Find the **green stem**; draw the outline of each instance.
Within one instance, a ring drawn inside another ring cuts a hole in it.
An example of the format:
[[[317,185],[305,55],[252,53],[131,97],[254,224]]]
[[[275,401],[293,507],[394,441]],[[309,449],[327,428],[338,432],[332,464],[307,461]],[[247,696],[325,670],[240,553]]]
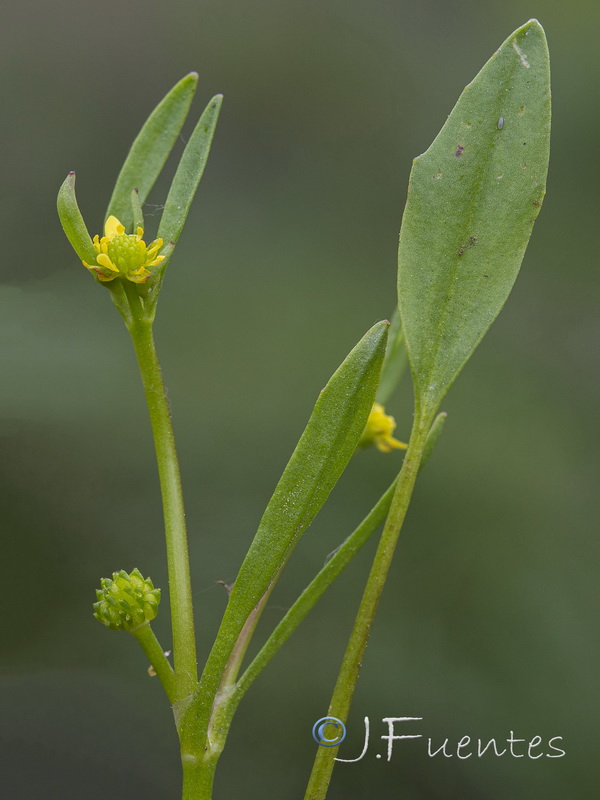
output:
[[[160,681],[171,703],[175,703],[175,689],[174,672],[169,662],[148,621],[147,621],[131,631],[132,635],[137,639]]]
[[[334,716],[343,721],[347,718],[372,624],[391,563],[398,538],[408,507],[422,458],[429,426],[420,416],[416,415],[408,448],[391,505],[344,657],[329,707],[328,716]],[[325,800],[338,747],[319,747],[315,759],[304,800]]]
[[[189,757],[183,759],[183,785],[182,800],[211,800],[214,780],[214,776],[217,762],[217,757],[210,760],[199,760]]]
[[[134,346],[142,378],[153,434],[162,496],[165,528],[173,641],[174,665],[174,702],[185,700],[193,691],[197,683],[197,665],[189,561],[183,497],[180,474],[169,408],[152,332],[152,323],[148,319],[135,286],[125,281],[125,287],[133,318],[128,326]]]

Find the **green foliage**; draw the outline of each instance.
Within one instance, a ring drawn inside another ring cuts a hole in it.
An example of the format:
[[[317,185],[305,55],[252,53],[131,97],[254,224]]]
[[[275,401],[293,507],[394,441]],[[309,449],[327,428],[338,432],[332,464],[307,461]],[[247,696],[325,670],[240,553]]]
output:
[[[404,337],[399,309],[395,309],[392,316],[388,336],[386,352],[382,368],[380,382],[375,400],[385,406],[403,375],[406,365],[406,349],[404,343]]]
[[[437,445],[446,423],[447,416],[446,412],[442,412],[437,414],[429,431],[424,446],[419,470],[421,470],[429,459]]]
[[[399,253],[399,304],[418,406],[427,419],[432,416],[454,380],[501,309],[516,278],[544,193],[549,154],[550,120],[549,58],[544,31],[534,19],[512,34],[465,89],[438,136],[428,150],[414,161],[401,231]]]
[[[165,519],[174,659],[173,669],[148,623],[155,615],[161,593],[136,570],[103,580],[94,606],[96,617],[110,628],[130,630],[138,639],[173,705],[181,746],[185,798],[209,798],[213,773],[237,703],[254,678],[386,517],[382,533],[329,710],[343,718],[348,713],[362,657],[416,479],[442,433],[446,414],[434,416],[443,397],[502,307],[516,277],[544,195],[549,149],[550,97],[548,54],[543,30],[534,19],[511,35],[464,92],[432,146],[414,162],[400,239],[398,287],[399,307],[390,324],[382,321],[369,330],[322,389],[306,427],[269,502],[239,572],[211,652],[199,683],[183,496],[168,403],[152,335],[152,322],[163,275],[203,174],[221,106],[220,94],[209,102],[186,145],[167,198],[157,235],[166,243],[149,249],[133,235],[122,240],[123,230],[111,219],[97,254],[76,202],[74,173],[70,173],[59,192],[58,207],[62,225],[74,249],[108,287],[129,328],[139,362],[155,440]],[[407,354],[414,380],[416,414],[410,444],[399,476],[354,533],[345,540],[286,615],[238,683],[234,681],[266,599],[299,540],[323,506],[359,444],[375,399],[385,404],[404,371]],[[142,207],[183,126],[198,80],[194,72],[179,82],[155,109],[136,138],[119,176],[107,211],[127,227],[144,227]],[[335,752],[320,749],[306,797],[325,798]],[[93,267],[98,257],[109,275]],[[142,247],[141,266],[133,259]],[[143,274],[144,266],[159,268]]]
[[[388,322],[379,322],[368,331],[339,367],[320,394],[308,423],[263,515],[257,532],[238,574],[222,626],[222,630],[239,632],[246,619],[279,573],[299,539],[321,508],[352,457],[365,426],[376,392],[386,345]]]
[[[112,300],[129,327],[135,319],[144,318],[152,324],[165,270],[184,224],[192,201],[205,168],[223,97],[218,95],[212,99],[202,115],[184,151],[170,189],[160,227],[159,236],[166,240],[158,254],[162,259],[160,266],[146,282],[136,283],[135,290],[127,286],[128,274],[111,275],[104,270],[104,275],[113,279],[101,281],[110,292]],[[135,140],[118,177],[109,205],[107,216],[114,216],[127,228],[144,228],[143,204],[171,151],[186,118],[196,88],[198,75],[191,72],[171,90],[151,114]],[[94,272],[98,256],[78,207],[75,195],[75,173],[71,171],[62,185],[58,197],[58,211],[63,229],[80,259],[90,265]]]
[[[140,201],[138,188],[134,188],[131,193],[131,204],[133,220],[133,230],[136,231],[138,227],[145,228],[142,205]]]
[[[134,142],[119,174],[105,217],[116,216],[127,229],[132,225],[133,217],[131,202],[131,194],[134,189],[138,189],[139,201],[143,204],[162,169],[178,137],[185,121],[197,86],[198,76],[194,71],[179,81],[152,112]]]
[[[57,208],[62,227],[71,245],[81,260],[93,264],[97,255],[85,223],[78,206],[75,191],[75,182],[76,176],[75,172],[70,172],[59,190],[57,201]]]
[[[166,242],[176,242],[182,230],[205,167],[222,104],[222,95],[217,95],[209,103],[199,120],[185,148],[172,183],[161,219],[158,234]]]

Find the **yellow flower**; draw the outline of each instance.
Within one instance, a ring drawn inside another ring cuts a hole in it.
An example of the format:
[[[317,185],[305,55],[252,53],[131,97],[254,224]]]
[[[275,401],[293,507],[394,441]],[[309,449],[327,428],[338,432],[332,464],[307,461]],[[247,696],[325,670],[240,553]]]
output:
[[[89,270],[94,273],[98,280],[105,282],[110,281],[120,276],[138,284],[145,283],[151,275],[147,268],[157,266],[165,257],[156,255],[163,245],[163,238],[156,239],[148,247],[143,239],[143,229],[139,226],[135,234],[125,234],[125,228],[115,216],[109,216],[105,224],[104,236],[100,238],[97,234],[93,240],[93,245],[98,254],[96,258],[96,264],[91,265],[83,261],[83,265]]]
[[[396,427],[396,423],[394,417],[386,414],[383,406],[378,403],[374,403],[367,422],[365,429],[359,442],[359,446],[366,447],[374,444],[380,452],[388,453],[395,449],[406,449],[407,445],[394,438],[392,435]]]

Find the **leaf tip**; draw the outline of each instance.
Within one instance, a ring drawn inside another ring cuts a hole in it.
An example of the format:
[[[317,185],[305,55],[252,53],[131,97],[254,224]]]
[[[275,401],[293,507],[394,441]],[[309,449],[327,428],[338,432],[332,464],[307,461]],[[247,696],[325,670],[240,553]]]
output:
[[[539,20],[535,18],[531,18],[522,26],[515,31],[513,35],[515,37],[519,36],[528,35],[532,32],[539,34],[545,38],[545,33],[544,29]]]

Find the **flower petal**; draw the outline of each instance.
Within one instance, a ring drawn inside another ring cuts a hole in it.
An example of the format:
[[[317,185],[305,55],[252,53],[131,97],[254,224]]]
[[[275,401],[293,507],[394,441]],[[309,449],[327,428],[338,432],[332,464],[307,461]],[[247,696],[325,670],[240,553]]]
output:
[[[97,257],[97,262],[100,266],[110,270],[116,273],[120,270],[113,264],[109,257],[106,253],[100,253]]]
[[[125,231],[125,228],[115,216],[111,215],[107,219],[105,223],[105,236],[111,239],[118,235],[122,235]]]

